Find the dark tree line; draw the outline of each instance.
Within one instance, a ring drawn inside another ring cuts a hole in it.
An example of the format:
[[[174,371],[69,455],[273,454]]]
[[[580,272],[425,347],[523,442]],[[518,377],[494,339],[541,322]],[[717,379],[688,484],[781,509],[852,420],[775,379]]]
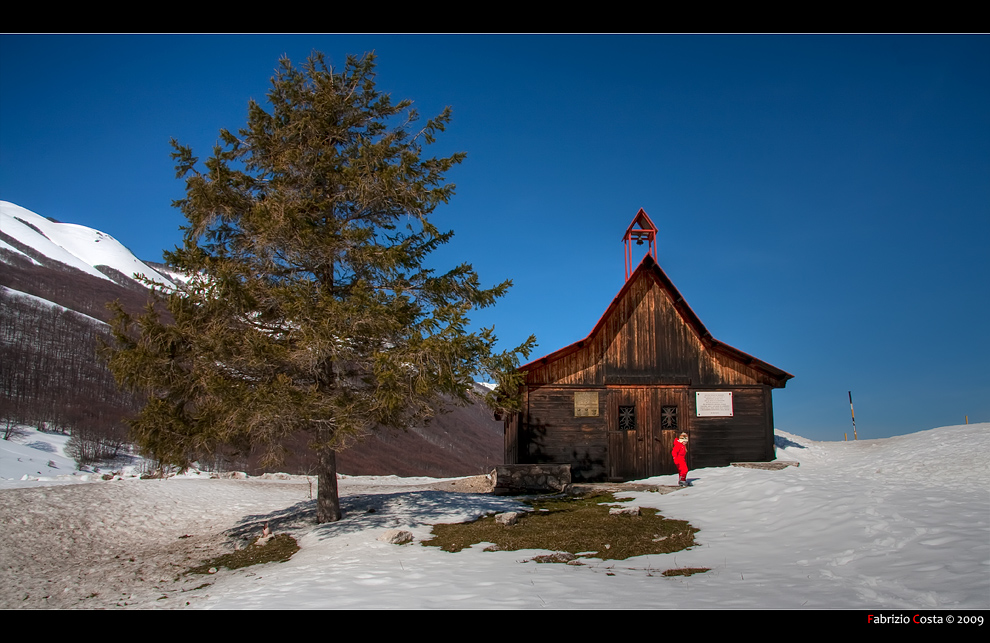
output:
[[[0,388],[3,417],[40,427],[43,423],[55,431],[117,421],[126,412],[133,412],[137,405],[136,397],[119,391],[112,376],[96,352],[100,341],[109,339],[109,329],[101,322],[59,306],[16,295],[5,289],[0,296],[3,313],[0,318]]]
[[[100,318],[107,318],[106,301],[123,297],[134,306],[146,296],[72,269],[31,265],[6,253],[0,266],[0,356],[0,430],[20,424],[71,434],[82,461],[92,461],[112,456],[128,443],[128,427],[124,419],[140,408],[140,399],[132,393],[121,391],[97,351],[101,341],[109,341],[110,330]],[[13,291],[59,302],[52,304]],[[83,309],[87,315],[66,308]]]

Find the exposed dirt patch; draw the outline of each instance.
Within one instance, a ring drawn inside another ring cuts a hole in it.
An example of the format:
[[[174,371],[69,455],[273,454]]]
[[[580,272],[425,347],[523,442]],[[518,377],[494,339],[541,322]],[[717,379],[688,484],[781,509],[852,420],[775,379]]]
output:
[[[461,493],[490,493],[493,488],[493,484],[492,479],[485,475],[440,482],[425,487],[434,490]]]
[[[4,527],[4,537],[0,541],[0,609],[23,608],[96,609],[139,605],[147,607],[182,606],[184,593],[202,587],[203,577],[187,577],[184,572],[204,561],[232,550],[231,530],[249,528],[253,523],[308,500],[308,484],[217,480],[132,480],[2,490],[0,494],[0,522]],[[241,493],[245,485],[256,486],[250,494]]]

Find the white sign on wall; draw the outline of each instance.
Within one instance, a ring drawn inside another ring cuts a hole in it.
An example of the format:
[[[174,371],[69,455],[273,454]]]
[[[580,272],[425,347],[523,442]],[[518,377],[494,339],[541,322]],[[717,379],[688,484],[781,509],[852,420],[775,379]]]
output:
[[[699,392],[696,392],[696,407],[697,417],[729,417],[733,416],[733,411],[732,392]]]

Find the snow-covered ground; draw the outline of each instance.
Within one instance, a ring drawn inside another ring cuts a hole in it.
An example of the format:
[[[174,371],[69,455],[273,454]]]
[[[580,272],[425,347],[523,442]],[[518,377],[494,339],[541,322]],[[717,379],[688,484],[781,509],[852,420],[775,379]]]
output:
[[[6,533],[0,541],[0,607],[265,608],[569,608],[990,609],[990,423],[945,427],[893,438],[852,442],[815,442],[778,430],[778,460],[800,461],[800,466],[774,471],[730,467],[692,471],[693,487],[666,494],[631,492],[629,503],[658,508],[665,516],[691,521],[700,545],[689,551],[575,566],[529,562],[537,551],[485,552],[483,544],[455,554],[420,545],[434,523],[457,521],[518,506],[514,499],[431,490],[437,480],[384,477],[342,477],[341,484],[345,516],[338,524],[314,525],[310,481],[300,476],[285,480],[135,479],[63,484],[84,479],[62,455],[59,439],[34,432],[19,443],[0,442],[0,521]],[[203,576],[184,576],[180,572],[220,551],[232,536],[258,535],[265,520],[278,532],[292,532],[302,548],[290,561]],[[416,537],[414,544],[390,545],[376,539],[389,528],[409,529]],[[712,571],[687,577],[663,577],[660,572],[675,567],[708,567]],[[650,483],[673,484],[675,475],[649,479]]]

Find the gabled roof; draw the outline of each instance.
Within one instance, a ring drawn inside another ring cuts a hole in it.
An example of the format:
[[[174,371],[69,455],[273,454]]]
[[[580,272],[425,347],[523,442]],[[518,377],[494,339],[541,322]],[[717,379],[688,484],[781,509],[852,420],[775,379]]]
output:
[[[663,270],[650,254],[647,254],[616,296],[587,337],[519,367],[520,371],[528,371],[545,365],[582,348],[597,335],[606,321],[626,294],[631,286],[642,273],[647,272],[667,292],[674,304],[676,311],[683,320],[697,335],[706,348],[723,354],[742,364],[763,372],[781,382],[781,386],[794,376],[786,372],[714,338],[691,308]]]

